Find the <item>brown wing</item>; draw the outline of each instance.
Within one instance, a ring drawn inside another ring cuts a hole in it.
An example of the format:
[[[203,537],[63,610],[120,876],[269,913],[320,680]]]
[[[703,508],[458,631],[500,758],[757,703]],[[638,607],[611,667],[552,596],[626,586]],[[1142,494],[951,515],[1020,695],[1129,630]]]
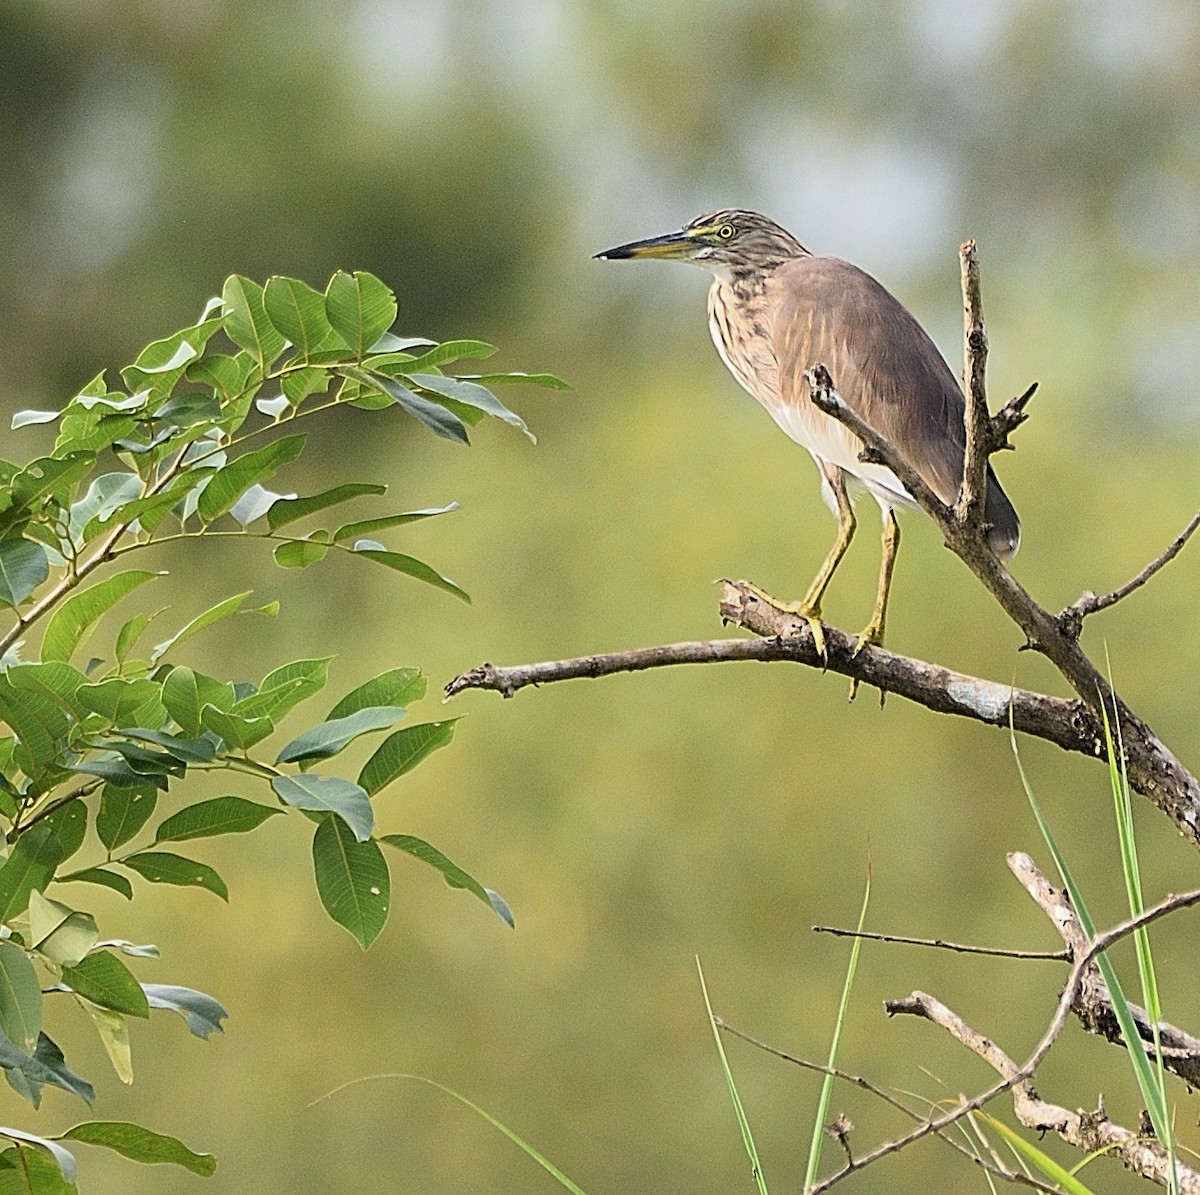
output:
[[[850,263],[836,258],[811,256],[789,260],[772,274],[768,286],[773,293],[767,307],[773,314],[770,332],[778,364],[780,396],[786,404],[812,406],[803,374],[815,362],[825,362],[842,397],[864,420],[886,437],[946,503],[955,500],[961,483],[964,447],[964,400],[960,387],[932,340],[908,310],[871,276]],[[987,517],[993,528],[991,543],[1000,556],[1012,554],[1019,538],[1019,519],[989,467]]]

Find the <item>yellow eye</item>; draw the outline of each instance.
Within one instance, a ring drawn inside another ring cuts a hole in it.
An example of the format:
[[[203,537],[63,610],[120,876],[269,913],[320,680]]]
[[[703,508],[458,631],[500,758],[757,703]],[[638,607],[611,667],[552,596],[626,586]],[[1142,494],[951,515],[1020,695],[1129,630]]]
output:
[[[723,224],[718,230],[718,236],[723,240],[730,240],[735,234],[735,227],[731,224]]]

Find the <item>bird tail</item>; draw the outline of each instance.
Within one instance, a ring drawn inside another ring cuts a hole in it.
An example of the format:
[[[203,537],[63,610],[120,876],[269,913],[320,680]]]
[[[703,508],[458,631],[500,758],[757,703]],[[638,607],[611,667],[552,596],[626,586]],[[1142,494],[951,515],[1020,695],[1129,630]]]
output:
[[[989,524],[988,539],[990,548],[1003,561],[1009,560],[1016,552],[1020,543],[1020,519],[989,465],[988,471],[985,516]]]

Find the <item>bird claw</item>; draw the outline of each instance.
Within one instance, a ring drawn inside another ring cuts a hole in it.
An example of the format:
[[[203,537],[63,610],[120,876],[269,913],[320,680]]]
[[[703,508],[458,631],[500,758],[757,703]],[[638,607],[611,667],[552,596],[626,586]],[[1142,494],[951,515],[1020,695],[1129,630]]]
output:
[[[827,669],[829,661],[827,645],[821,620],[819,607],[808,606],[802,601],[783,603],[758,587],[746,582],[745,587],[760,601],[778,611],[785,614],[796,616],[808,625],[816,652],[822,663],[823,670]]]
[[[857,658],[864,648],[868,646],[881,646],[883,641],[883,627],[882,622],[877,622],[873,620],[859,635],[850,655],[852,659]],[[859,678],[852,676],[848,700],[853,702],[857,695],[860,683]],[[880,704],[882,709],[886,696],[886,690],[880,689]]]

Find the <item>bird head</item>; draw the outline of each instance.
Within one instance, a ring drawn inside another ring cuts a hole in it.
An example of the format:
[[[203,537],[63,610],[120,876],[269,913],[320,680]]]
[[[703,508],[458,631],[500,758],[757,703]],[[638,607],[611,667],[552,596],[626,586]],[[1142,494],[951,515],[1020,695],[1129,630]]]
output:
[[[723,209],[699,216],[678,231],[618,246],[595,255],[596,259],[607,260],[653,258],[690,262],[708,270],[722,280],[729,281],[770,271],[791,258],[807,255],[807,250],[789,233],[773,221],[755,212],[736,209]]]

